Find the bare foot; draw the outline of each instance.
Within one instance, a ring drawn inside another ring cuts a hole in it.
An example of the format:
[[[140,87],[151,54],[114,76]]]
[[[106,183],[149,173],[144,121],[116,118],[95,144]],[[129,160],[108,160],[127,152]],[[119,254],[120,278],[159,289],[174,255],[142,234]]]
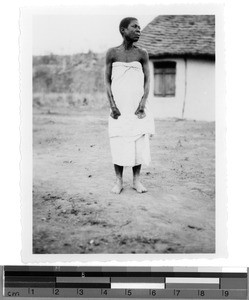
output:
[[[120,194],[123,189],[123,186],[122,181],[118,180],[117,181],[111,191],[112,193],[116,194]]]
[[[139,193],[143,193],[147,192],[147,189],[142,185],[140,181],[135,181],[133,184],[133,188]]]

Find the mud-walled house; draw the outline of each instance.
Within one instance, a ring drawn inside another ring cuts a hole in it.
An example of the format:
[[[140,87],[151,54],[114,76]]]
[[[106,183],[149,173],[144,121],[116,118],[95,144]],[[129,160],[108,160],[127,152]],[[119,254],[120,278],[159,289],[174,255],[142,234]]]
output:
[[[151,76],[150,85],[151,83],[149,101],[155,116],[160,118],[171,117],[211,121],[215,120],[215,15],[160,15],[147,25],[142,31],[138,46],[145,48],[148,52],[150,60],[150,72]]]

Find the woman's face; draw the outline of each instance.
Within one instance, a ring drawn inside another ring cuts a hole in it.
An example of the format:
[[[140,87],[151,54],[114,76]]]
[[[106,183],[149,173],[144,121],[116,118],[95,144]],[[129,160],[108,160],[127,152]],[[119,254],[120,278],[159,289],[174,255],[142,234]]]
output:
[[[138,20],[132,20],[126,29],[125,27],[123,33],[124,31],[123,37],[128,39],[134,42],[138,41],[139,38],[141,33],[140,32],[140,26],[138,22]]]

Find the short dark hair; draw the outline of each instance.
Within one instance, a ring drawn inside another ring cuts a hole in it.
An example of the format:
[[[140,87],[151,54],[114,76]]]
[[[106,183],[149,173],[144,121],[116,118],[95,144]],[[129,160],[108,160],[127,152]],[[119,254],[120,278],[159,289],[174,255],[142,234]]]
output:
[[[136,20],[138,19],[134,17],[127,17],[123,19],[122,19],[119,26],[119,30],[122,36],[121,28],[127,28],[131,22],[131,21]]]

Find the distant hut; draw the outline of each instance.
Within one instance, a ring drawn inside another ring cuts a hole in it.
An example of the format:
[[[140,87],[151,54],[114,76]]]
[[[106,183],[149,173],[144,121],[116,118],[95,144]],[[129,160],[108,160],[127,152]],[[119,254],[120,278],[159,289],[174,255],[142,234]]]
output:
[[[138,45],[148,50],[150,61],[151,81],[150,98],[155,117],[163,118],[168,117],[184,118],[200,120],[215,121],[215,15],[159,15],[143,29]]]

